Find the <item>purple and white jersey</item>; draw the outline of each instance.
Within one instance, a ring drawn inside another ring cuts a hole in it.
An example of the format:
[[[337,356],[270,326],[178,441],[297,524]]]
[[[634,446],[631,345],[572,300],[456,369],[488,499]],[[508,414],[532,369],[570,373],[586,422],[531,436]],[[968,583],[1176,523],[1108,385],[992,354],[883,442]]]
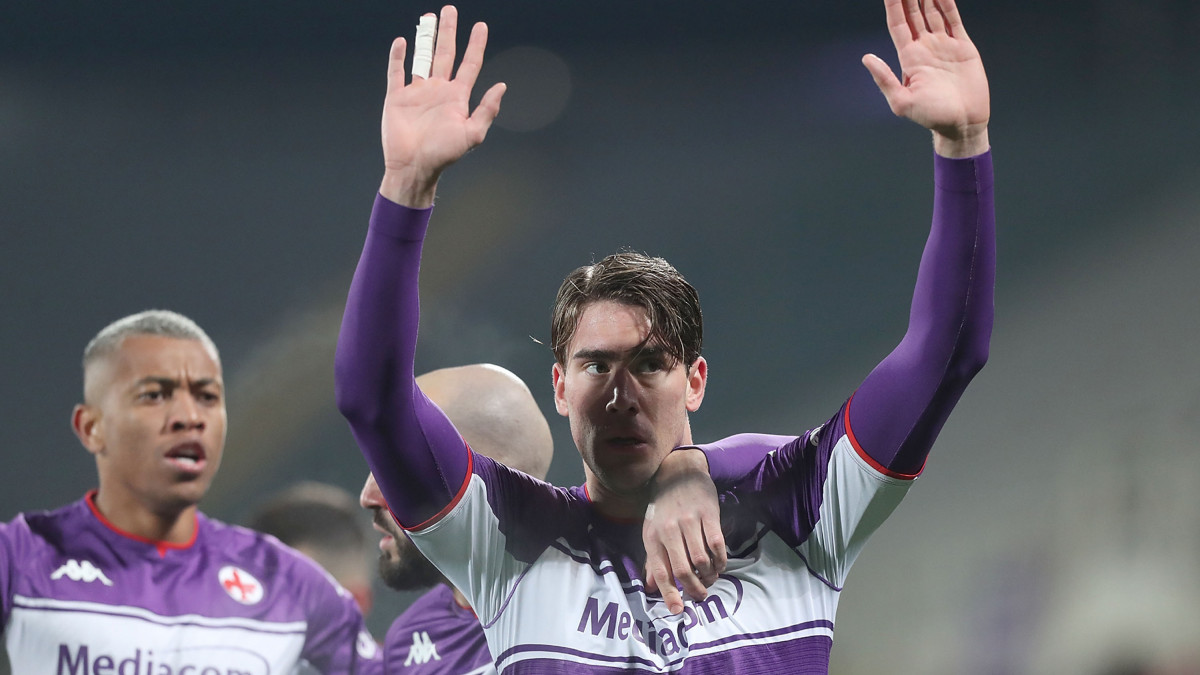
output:
[[[720,493],[730,563],[704,602],[687,601],[683,616],[670,616],[659,596],[644,593],[641,523],[619,523],[600,518],[583,488],[558,489],[472,452],[443,413],[415,385],[421,247],[432,209],[412,210],[378,197],[345,310],[335,367],[338,403],[398,523],[408,528],[414,542],[464,595],[478,614],[500,672],[511,673],[827,673],[838,596],[849,569],[868,537],[894,509],[922,467],[937,436],[968,384],[986,361],[993,317],[995,246],[991,153],[964,159],[934,158],[934,215],[918,271],[906,334],[828,421],[799,437],[737,436],[704,449]]]
[[[477,612],[502,672],[555,673],[568,668],[601,673],[613,668],[651,672],[804,672],[827,665],[839,595],[848,570],[868,537],[900,502],[912,480],[879,472],[855,445],[843,424],[845,407],[818,432],[771,446],[779,437],[744,435],[742,441],[760,458],[772,451],[747,477],[721,495],[729,555],[728,567],[703,601],[686,601],[683,615],[670,615],[659,594],[647,594],[643,589],[641,523],[611,523],[595,513],[583,487],[564,490],[541,483],[476,454],[472,458],[472,474],[459,502],[432,526],[409,533],[415,543],[467,597]]]
[[[0,599],[7,651],[14,673],[42,673],[58,675],[268,675],[291,673],[306,664],[323,673],[354,673],[361,662],[380,658],[353,598],[314,563],[269,536],[207,518],[198,512],[194,539],[185,545],[155,542],[122,532],[104,519],[89,496],[54,511],[23,514],[0,528]]]
[[[383,650],[384,672],[388,675],[494,675],[496,672],[483,630],[475,613],[458,605],[452,590],[444,584],[439,584],[436,588],[421,596],[393,622],[387,633]]]

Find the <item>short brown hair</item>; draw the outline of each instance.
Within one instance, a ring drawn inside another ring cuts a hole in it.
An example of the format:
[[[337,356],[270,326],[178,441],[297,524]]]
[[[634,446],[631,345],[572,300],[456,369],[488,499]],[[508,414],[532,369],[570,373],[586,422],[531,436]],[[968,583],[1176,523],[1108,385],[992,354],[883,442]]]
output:
[[[640,308],[646,311],[650,324],[650,330],[643,344],[659,346],[672,358],[689,368],[700,355],[703,333],[703,324],[698,295],[694,287],[666,260],[631,251],[623,251],[606,257],[598,263],[578,268],[567,275],[559,289],[553,310],[550,336],[551,348],[558,363],[565,365],[568,359],[567,350],[586,306],[596,301],[609,300]]]

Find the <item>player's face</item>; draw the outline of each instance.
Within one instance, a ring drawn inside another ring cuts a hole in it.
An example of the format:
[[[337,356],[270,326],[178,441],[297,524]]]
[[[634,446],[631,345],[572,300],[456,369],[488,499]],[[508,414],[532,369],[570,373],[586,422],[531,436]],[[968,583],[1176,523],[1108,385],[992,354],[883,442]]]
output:
[[[205,495],[220,464],[226,433],[226,414],[221,368],[215,356],[201,341],[139,334],[125,339],[115,353],[88,368],[88,403],[75,408],[75,429],[85,447],[97,457],[101,497],[111,508],[144,508],[156,514],[173,513],[196,504]]]
[[[702,357],[689,369],[674,361],[655,344],[638,349],[651,327],[644,309],[612,301],[598,301],[585,306],[568,349],[568,362],[555,365],[553,375],[557,411],[569,418],[573,438],[583,458],[592,497],[614,497],[635,503],[644,500],[646,485],[670,450],[691,440],[687,412],[698,410],[704,394],[707,367]]]
[[[379,573],[385,584],[395,590],[415,590],[428,588],[444,580],[440,573],[415,546],[395,521],[373,475],[369,474],[360,496],[360,506],[372,511],[373,527],[383,535],[380,541]]]

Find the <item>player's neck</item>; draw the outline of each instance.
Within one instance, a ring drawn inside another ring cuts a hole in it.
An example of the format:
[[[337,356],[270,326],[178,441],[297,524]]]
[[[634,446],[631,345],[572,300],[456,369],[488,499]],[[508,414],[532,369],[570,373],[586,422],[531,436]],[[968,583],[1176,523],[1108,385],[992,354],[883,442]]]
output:
[[[175,544],[185,544],[191,541],[195,533],[197,507],[193,504],[178,509],[168,508],[157,510],[149,508],[131,495],[123,495],[113,489],[106,490],[102,488],[95,496],[93,502],[104,519],[113,527],[126,534],[151,541]]]
[[[595,509],[605,518],[618,521],[639,521],[643,519],[648,503],[648,494],[629,495],[610,491],[594,476],[587,472],[585,485],[589,499]]]

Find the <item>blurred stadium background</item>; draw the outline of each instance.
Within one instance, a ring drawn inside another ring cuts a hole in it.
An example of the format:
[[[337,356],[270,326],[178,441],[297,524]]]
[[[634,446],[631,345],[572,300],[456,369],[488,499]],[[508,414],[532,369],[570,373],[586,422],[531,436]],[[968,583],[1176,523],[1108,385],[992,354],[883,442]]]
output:
[[[1025,2],[960,0],[965,23],[984,56],[992,87],[1000,255],[993,357],[950,420],[915,491],[866,549],[843,596],[832,673],[1200,673],[1200,451],[1200,303],[1200,74],[1200,4],[1186,0]],[[710,389],[692,425],[700,440],[745,430],[797,433],[825,419],[903,332],[911,284],[929,220],[930,154],[927,133],[893,118],[858,59],[869,50],[895,64],[880,2],[590,3],[460,1],[462,21],[487,20],[493,33],[482,81],[509,83],[502,114],[485,144],[446,176],[425,259],[422,369],[482,360],[505,365],[529,382],[555,429],[557,452],[550,479],[566,485],[581,481],[580,461],[551,401],[547,315],[559,280],[572,268],[625,246],[667,257],[697,285],[706,309]],[[14,0],[0,25],[0,345],[3,349],[0,519],[74,500],[94,484],[94,465],[70,433],[67,414],[80,396],[79,355],[85,342],[110,319],[153,306],[177,309],[203,324],[223,351],[231,423],[224,465],[203,510],[236,522],[269,493],[301,478],[320,478],[357,491],[367,470],[332,402],[332,355],[341,308],[380,173],[378,124],[388,43],[434,6],[405,1],[147,3]],[[407,599],[379,588],[371,623],[378,637]]]

